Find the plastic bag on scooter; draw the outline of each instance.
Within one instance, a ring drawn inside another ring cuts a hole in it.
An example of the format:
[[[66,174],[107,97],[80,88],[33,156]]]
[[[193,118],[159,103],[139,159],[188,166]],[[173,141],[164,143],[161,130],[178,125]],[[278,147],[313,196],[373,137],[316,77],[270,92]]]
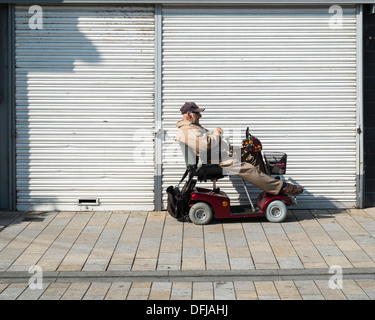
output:
[[[287,160],[287,155],[286,153],[276,152],[265,152],[264,155],[265,160],[270,174],[285,174],[286,170]]]
[[[184,210],[184,203],[182,197],[181,192],[178,187],[169,186],[166,190],[168,196],[167,203],[167,210],[170,215],[175,218],[178,219],[182,218]]]

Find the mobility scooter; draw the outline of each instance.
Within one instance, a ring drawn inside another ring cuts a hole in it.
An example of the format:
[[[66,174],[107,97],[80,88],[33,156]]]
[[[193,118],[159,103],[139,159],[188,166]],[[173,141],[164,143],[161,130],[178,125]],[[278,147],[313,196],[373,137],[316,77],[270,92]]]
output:
[[[287,195],[274,195],[264,192],[260,193],[254,206],[248,191],[245,181],[241,178],[246,195],[249,201],[249,205],[241,206],[231,206],[229,198],[226,193],[217,188],[216,181],[224,177],[222,168],[216,164],[202,164],[200,160],[191,148],[184,144],[180,144],[186,163],[186,170],[177,186],[169,186],[166,191],[168,195],[168,203],[167,210],[171,216],[181,221],[190,221],[198,225],[204,225],[210,223],[211,219],[256,217],[265,216],[269,222],[280,222],[284,221],[287,215],[287,206],[296,205],[296,197],[292,197]],[[242,161],[248,161],[257,167],[263,172],[270,175],[280,175],[286,172],[287,155],[284,153],[262,153],[262,143],[249,133],[249,128],[246,129],[246,137],[242,142],[241,155]],[[214,183],[212,189],[196,187],[197,181],[201,182],[210,180]],[[188,177],[181,191],[179,185]],[[194,159],[194,161],[189,161],[189,159]],[[281,178],[276,176],[276,180]],[[233,148],[229,145],[229,149]]]

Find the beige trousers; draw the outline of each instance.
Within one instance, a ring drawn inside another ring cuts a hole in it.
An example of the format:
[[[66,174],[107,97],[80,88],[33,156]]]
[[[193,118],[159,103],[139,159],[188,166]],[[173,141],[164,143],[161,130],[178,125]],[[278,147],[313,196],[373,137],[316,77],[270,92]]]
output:
[[[220,162],[220,166],[230,174],[234,174],[237,175],[244,180],[251,183],[256,187],[268,193],[275,195],[279,194],[282,187],[283,181],[275,179],[268,175],[262,172],[255,166],[247,162],[240,161],[234,157],[232,165],[226,165]]]

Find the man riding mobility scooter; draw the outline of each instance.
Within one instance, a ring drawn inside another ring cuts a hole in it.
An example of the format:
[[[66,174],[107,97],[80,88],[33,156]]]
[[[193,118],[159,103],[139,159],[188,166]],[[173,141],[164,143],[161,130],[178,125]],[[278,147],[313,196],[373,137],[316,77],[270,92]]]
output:
[[[296,205],[296,197],[292,197],[288,195],[274,195],[264,192],[260,193],[256,201],[256,206],[254,206],[248,191],[244,180],[242,179],[243,186],[249,202],[250,206],[231,206],[229,198],[226,193],[216,187],[217,180],[224,177],[222,168],[216,164],[203,164],[190,147],[184,144],[180,144],[186,163],[186,170],[177,186],[170,186],[166,189],[168,196],[168,205],[167,209],[169,214],[180,221],[191,221],[196,224],[201,225],[207,224],[214,218],[237,218],[265,216],[271,222],[280,222],[284,221],[287,215],[287,206]],[[249,133],[249,128],[246,129],[246,139],[242,140],[241,158],[257,166],[263,172],[268,175],[278,175],[284,174],[286,170],[287,155],[284,153],[262,153],[262,143]],[[196,187],[197,181],[201,182],[210,180],[214,183],[212,189]],[[180,191],[179,187],[186,177],[189,177]],[[280,179],[279,175],[275,178]]]

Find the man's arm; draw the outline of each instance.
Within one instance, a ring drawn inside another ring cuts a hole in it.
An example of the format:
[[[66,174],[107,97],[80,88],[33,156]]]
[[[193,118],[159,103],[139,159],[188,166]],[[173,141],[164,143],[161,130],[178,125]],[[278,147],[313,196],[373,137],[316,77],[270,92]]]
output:
[[[215,129],[212,133],[204,129],[200,130],[190,128],[186,130],[180,129],[177,134],[175,140],[183,143],[187,145],[194,150],[196,154],[208,152],[212,149],[219,148],[221,139],[220,133],[222,132],[220,128]]]

